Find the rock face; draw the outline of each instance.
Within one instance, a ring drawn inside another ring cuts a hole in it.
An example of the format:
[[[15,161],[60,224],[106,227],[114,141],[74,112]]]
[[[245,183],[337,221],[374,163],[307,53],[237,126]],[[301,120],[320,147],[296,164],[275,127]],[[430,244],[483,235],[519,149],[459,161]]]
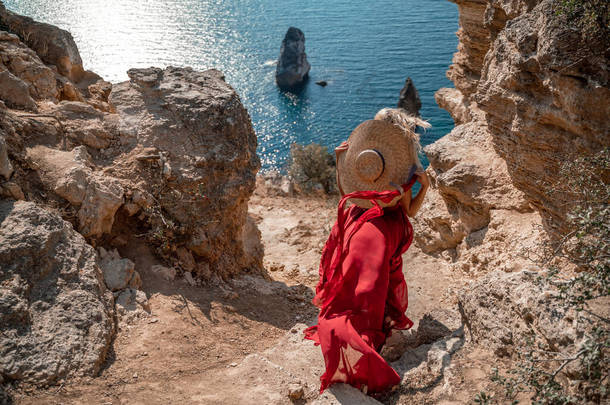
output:
[[[279,59],[276,70],[276,82],[281,89],[295,89],[302,85],[306,80],[311,67],[307,60],[305,52],[305,37],[302,31],[294,27],[290,27],[287,32],[282,42]]]
[[[0,28],[14,33],[46,63],[57,67],[60,74],[75,82],[83,78],[84,72],[81,58],[76,45],[72,36],[69,32],[49,24],[37,22],[30,18],[13,13],[9,11],[0,2]]]
[[[534,272],[523,271],[515,273],[493,272],[474,282],[470,286],[459,293],[459,305],[463,320],[469,332],[469,338],[479,344],[483,344],[497,355],[501,357],[511,356],[524,346],[527,339],[536,339],[536,347],[540,348],[544,347],[555,352],[565,352],[566,346],[571,351],[582,344],[586,323],[581,315],[573,311],[566,311],[566,307],[559,305],[557,300],[553,298],[558,292],[549,285],[541,287],[536,281],[538,274]]]
[[[115,214],[123,202],[123,189],[120,183],[115,179],[95,173],[91,168],[92,162],[85,146],[78,146],[68,153],[39,145],[27,149],[27,157],[36,162],[38,166],[46,175],[42,180],[48,188],[52,190],[78,208],[78,231],[86,237],[100,237],[111,232]]]
[[[548,232],[551,237],[563,221],[562,201],[548,192],[548,185],[556,181],[557,168],[569,153],[592,153],[610,144],[610,124],[606,117],[610,115],[608,74],[603,53],[583,44],[579,34],[553,8],[551,1],[481,1],[457,0],[460,13],[459,46],[447,75],[455,84],[455,89],[440,89],[435,96],[438,104],[450,112],[456,124],[453,132],[424,149],[430,161],[429,173],[433,184],[418,221],[420,232],[416,232],[416,243],[427,253],[447,252],[458,267],[481,268],[490,264],[480,258],[485,251],[500,252],[488,258],[505,269],[505,262],[515,263],[512,270],[523,268],[526,262],[519,258],[523,249],[532,246]],[[540,232],[540,224],[545,225],[546,233]]]
[[[437,93],[439,104],[448,108],[458,124],[472,120],[481,122],[489,133],[494,149],[505,162],[513,185],[541,212],[548,228],[561,225],[565,216],[562,199],[548,194],[548,183],[554,183],[558,165],[570,155],[595,152],[610,144],[610,123],[607,118],[610,114],[610,74],[607,67],[607,38],[596,38],[586,41],[581,37],[581,30],[576,29],[558,13],[553,1],[456,1],[460,11],[459,47],[447,76],[455,83],[455,90],[444,89]]]
[[[10,12],[0,5],[0,30],[0,56],[0,100],[0,174],[4,181],[0,185],[0,196],[30,200],[58,209],[91,243],[99,244],[118,237],[125,241],[135,234],[145,235],[170,266],[200,275],[217,272],[223,276],[262,269],[262,250],[256,230],[246,224],[247,201],[254,188],[255,176],[260,164],[256,152],[256,138],[248,114],[235,92],[224,80],[222,73],[214,70],[196,72],[189,68],[135,69],[129,71],[130,80],[114,86],[93,73],[83,70],[81,59],[70,33]],[[37,114],[20,115],[13,109],[29,109]]]
[[[421,108],[421,101],[418,92],[413,83],[412,79],[408,77],[405,82],[404,86],[401,90],[397,107],[401,108],[405,110],[410,114],[415,116],[419,116],[419,111]]]
[[[68,222],[33,203],[5,200],[0,202],[0,307],[0,377],[6,380],[21,380],[42,384],[53,383],[68,375],[85,373],[91,375],[99,371],[110,345],[114,332],[112,295],[105,289],[96,253],[72,227]]]

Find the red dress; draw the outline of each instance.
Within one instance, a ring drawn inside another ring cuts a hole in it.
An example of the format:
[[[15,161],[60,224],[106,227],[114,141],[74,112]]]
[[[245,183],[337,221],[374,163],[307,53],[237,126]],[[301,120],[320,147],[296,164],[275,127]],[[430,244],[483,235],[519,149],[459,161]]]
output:
[[[408,249],[413,237],[412,227],[401,206],[382,209],[377,205],[367,210],[352,205],[345,213],[342,208],[348,198],[378,198],[387,202],[399,194],[396,190],[381,193],[365,191],[351,194],[343,198],[339,206],[338,218],[323,251],[320,266],[320,280],[317,287],[314,302],[320,309],[318,324],[305,330],[305,337],[312,340],[321,347],[327,370],[321,377],[320,393],[331,384],[337,382],[347,383],[359,388],[365,384],[370,392],[379,392],[400,383],[400,377],[378,353],[393,329],[408,329],[414,324],[405,315],[408,303],[407,287],[402,271],[402,254]],[[387,316],[395,323],[391,327],[385,320]],[[403,187],[410,188],[412,181]]]

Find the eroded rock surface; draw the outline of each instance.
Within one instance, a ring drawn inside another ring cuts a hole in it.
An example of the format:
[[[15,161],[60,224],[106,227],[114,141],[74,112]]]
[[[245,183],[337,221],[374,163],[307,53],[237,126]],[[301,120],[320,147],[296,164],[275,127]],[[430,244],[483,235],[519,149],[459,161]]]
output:
[[[542,215],[548,229],[562,225],[565,215],[562,197],[549,193],[549,185],[556,181],[557,169],[562,161],[586,153],[595,152],[610,144],[610,124],[607,118],[610,114],[610,74],[607,68],[607,38],[594,38],[587,41],[559,13],[553,1],[482,1],[456,0],[460,13],[459,46],[447,75],[455,83],[455,89],[440,89],[436,96],[439,105],[448,109],[458,125],[474,121],[485,127],[494,150],[506,163],[506,172],[510,177],[510,181]]]
[[[586,324],[578,313],[563,306],[554,298],[557,294],[557,290],[538,281],[539,273],[532,271],[523,271],[514,273],[493,272],[480,279],[473,282],[459,294],[460,310],[471,339],[479,344],[484,344],[499,356],[511,356],[525,345],[527,339],[535,339],[538,347],[545,346],[550,350],[564,352],[566,347],[577,348],[582,343]]]
[[[13,13],[9,11],[0,2],[0,25],[4,28],[16,34],[47,64],[55,65],[58,69],[59,73],[74,81],[79,81],[84,75],[81,58],[76,45],[72,36],[69,32],[52,25],[35,21],[31,18]]]
[[[203,260],[224,274],[233,274],[246,269],[257,271],[262,267],[260,253],[250,254],[242,230],[246,224],[247,201],[254,189],[256,172],[260,164],[256,152],[256,138],[248,115],[234,90],[227,84],[219,71],[196,72],[191,69],[170,67],[166,69],[133,69],[128,72],[131,80],[114,86],[110,99],[118,112],[121,137],[119,151],[123,152],[114,162],[110,170],[114,176],[132,184],[131,202],[144,208],[150,203],[153,207],[145,210],[154,226],[162,227],[169,240],[179,240],[199,261]],[[151,197],[136,198],[138,190]],[[174,226],[168,226],[168,219]]]
[[[569,155],[594,152],[610,144],[610,125],[605,117],[610,115],[608,71],[603,62],[603,52],[583,43],[579,33],[572,30],[552,6],[551,1],[480,1],[456,0],[460,13],[460,22],[458,51],[447,74],[455,85],[455,89],[440,89],[435,96],[439,105],[450,112],[457,126],[451,133],[425,148],[430,164],[429,174],[432,180],[432,187],[417,222],[416,243],[426,252],[435,254],[446,253],[456,265],[468,270],[489,265],[488,259],[480,260],[486,251],[495,253],[500,260],[493,261],[503,268],[519,269],[525,265],[522,252],[561,226],[565,214],[560,196],[549,193],[549,185],[560,180],[556,176],[557,168]],[[584,51],[589,56],[580,60]]]
[[[20,380],[41,384],[53,383],[69,375],[76,374],[92,375],[98,372],[105,358],[114,332],[112,294],[105,288],[95,251],[71,225],[60,217],[33,203],[4,200],[0,202],[0,314],[0,376],[6,380]]]

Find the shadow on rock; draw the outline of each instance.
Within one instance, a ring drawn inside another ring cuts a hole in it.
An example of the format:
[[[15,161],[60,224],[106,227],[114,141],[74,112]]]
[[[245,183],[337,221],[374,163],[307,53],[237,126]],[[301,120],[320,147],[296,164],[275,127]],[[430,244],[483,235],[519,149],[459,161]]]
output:
[[[429,393],[448,377],[446,370],[451,363],[454,354],[463,347],[465,339],[463,325],[452,331],[445,325],[427,313],[420,321],[417,331],[410,334],[406,334],[398,344],[394,343],[395,347],[384,348],[384,355],[391,360],[390,352],[405,349],[399,359],[390,363],[402,378],[399,392],[389,394],[384,398],[379,398],[383,402],[389,404],[397,404],[402,394],[410,395],[420,392]]]

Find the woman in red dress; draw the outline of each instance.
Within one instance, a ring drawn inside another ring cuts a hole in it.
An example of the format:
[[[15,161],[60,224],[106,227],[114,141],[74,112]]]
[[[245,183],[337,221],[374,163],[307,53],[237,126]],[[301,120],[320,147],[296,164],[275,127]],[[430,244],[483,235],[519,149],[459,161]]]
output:
[[[427,123],[411,116],[398,109],[384,109],[377,114],[374,120],[365,121],[354,130],[346,142],[337,148],[337,181],[342,198],[339,204],[337,220],[323,251],[320,266],[320,278],[313,303],[320,308],[318,324],[307,329],[304,336],[321,346],[327,370],[321,377],[320,393],[334,382],[347,383],[366,392],[380,392],[400,384],[400,377],[378,353],[393,329],[409,329],[413,324],[405,315],[408,303],[407,287],[402,270],[402,254],[408,249],[413,237],[413,229],[407,217],[417,214],[430,183],[418,160],[419,140],[414,131],[416,125],[427,127]],[[422,185],[416,196],[412,196],[411,188],[416,180]],[[354,204],[346,210],[345,206],[349,199]]]

